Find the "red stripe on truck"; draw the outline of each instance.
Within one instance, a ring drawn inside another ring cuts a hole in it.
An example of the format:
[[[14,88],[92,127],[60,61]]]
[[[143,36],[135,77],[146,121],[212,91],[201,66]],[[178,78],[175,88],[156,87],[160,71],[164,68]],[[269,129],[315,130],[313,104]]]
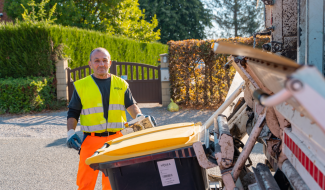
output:
[[[299,161],[302,165],[305,168],[320,187],[323,190],[325,190],[325,176],[318,168],[309,158],[296,144],[287,134],[288,133],[284,133],[284,142],[286,145],[291,151]]]

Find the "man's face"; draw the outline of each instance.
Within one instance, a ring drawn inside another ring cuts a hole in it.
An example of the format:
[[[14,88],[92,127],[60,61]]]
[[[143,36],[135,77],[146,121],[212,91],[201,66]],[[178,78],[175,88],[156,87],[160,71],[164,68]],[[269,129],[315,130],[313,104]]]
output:
[[[97,52],[93,52],[91,56],[91,61],[89,61],[89,65],[90,67],[94,72],[95,76],[103,76],[107,74],[109,69],[111,65],[111,61],[109,57],[106,53],[99,51],[95,51]]]

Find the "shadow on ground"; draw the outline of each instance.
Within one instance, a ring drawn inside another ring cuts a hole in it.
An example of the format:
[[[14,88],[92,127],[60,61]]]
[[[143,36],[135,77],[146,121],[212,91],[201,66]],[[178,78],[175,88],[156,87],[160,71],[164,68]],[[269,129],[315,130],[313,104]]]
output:
[[[61,138],[59,139],[58,139],[47,145],[46,147],[62,146],[66,146],[67,138]],[[76,133],[83,142],[84,138],[83,140],[84,135],[83,137],[83,132],[79,131],[76,132]]]
[[[66,146],[66,140],[67,142],[66,138],[60,138],[62,139],[58,139],[47,145],[45,146],[47,147],[62,146]]]
[[[9,124],[16,125],[17,125],[21,127],[27,127],[39,125],[66,125],[66,122],[67,118],[65,113],[64,115],[60,116],[57,115],[53,116],[49,115],[35,116],[25,116],[14,118],[1,118],[0,120],[0,124],[4,124],[11,125]]]

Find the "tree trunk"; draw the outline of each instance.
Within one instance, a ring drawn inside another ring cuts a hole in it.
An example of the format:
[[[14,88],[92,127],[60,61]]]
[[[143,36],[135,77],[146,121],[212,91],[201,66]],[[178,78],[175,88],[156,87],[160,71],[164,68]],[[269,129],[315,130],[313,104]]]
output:
[[[234,9],[234,23],[235,33],[235,37],[239,36],[238,35],[238,23],[237,18],[238,8],[238,4],[237,0],[233,1],[235,2]]]

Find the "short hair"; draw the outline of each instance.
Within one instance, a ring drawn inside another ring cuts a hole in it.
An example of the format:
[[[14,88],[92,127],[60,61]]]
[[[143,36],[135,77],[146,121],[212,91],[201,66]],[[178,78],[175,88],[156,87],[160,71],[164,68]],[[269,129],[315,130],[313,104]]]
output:
[[[90,54],[89,58],[90,58],[89,60],[91,61],[91,58],[91,57],[94,52],[98,52],[99,51],[100,52],[107,53],[107,54],[110,60],[110,58],[111,58],[109,53],[108,50],[104,49],[106,48],[99,47],[94,49],[93,49]]]

